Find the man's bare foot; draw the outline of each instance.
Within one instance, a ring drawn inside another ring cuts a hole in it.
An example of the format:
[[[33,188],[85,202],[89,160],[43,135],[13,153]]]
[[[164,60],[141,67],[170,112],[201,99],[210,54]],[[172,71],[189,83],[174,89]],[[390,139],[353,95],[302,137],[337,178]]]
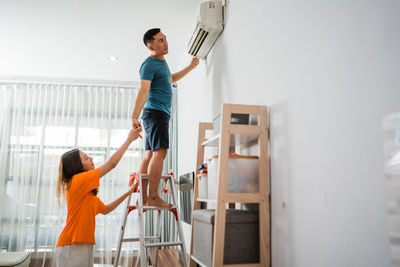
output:
[[[168,203],[159,197],[154,197],[156,198],[149,197],[148,202],[147,202],[149,206],[154,206],[162,208],[168,208],[168,209],[172,207],[173,206],[169,203]]]

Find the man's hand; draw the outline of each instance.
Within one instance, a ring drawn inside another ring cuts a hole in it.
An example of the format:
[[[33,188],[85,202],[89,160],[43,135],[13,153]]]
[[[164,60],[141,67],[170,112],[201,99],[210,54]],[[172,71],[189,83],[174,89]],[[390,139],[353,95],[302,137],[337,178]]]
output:
[[[134,118],[132,118],[132,128],[135,129],[139,128],[142,129],[141,123],[140,123],[138,119]],[[138,136],[141,138],[143,137],[139,134]],[[141,130],[140,131],[141,133]]]
[[[132,118],[132,128],[135,129],[141,127],[142,127],[141,124],[137,118]]]
[[[188,74],[191,70],[195,69],[199,63],[199,59],[197,57],[193,57],[189,65],[182,70],[171,75],[171,83],[174,83],[178,81]]]
[[[199,63],[199,58],[195,57],[193,57],[189,65],[190,68],[192,69],[196,68]]]

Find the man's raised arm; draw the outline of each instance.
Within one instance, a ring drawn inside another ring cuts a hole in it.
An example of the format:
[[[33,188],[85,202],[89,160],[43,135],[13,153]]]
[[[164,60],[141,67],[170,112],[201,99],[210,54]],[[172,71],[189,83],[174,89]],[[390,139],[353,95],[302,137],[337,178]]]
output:
[[[192,70],[197,67],[198,63],[199,65],[199,60],[197,57],[193,57],[190,63],[187,67],[182,70],[171,75],[171,83],[174,83],[178,81],[184,77],[186,75]]]

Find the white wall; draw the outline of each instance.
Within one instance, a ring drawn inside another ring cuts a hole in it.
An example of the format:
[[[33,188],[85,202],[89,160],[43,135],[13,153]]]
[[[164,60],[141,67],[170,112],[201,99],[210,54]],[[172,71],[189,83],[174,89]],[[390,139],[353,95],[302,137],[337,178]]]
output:
[[[194,0],[156,0],[142,1],[120,0],[38,0],[34,1],[26,0],[1,0],[0,5],[0,77],[39,77],[117,81],[139,81],[139,76],[138,72],[140,65],[149,53],[142,40],[145,31],[154,27],[160,27],[169,41],[169,53],[166,57],[172,71],[175,71],[185,46],[185,41],[197,4]],[[109,56],[117,56],[119,61],[109,61]]]
[[[257,104],[270,106],[271,147],[272,223],[272,262],[274,267],[345,267],[365,267],[390,266],[390,260],[385,200],[385,186],[383,174],[383,146],[381,120],[386,114],[400,110],[400,93],[398,73],[400,65],[400,17],[400,5],[398,1],[361,0],[357,1],[278,1],[250,0],[246,1],[230,1],[227,12],[226,28],[207,59],[187,78],[179,83],[179,174],[195,169],[198,121],[209,121],[220,112],[220,103]]]

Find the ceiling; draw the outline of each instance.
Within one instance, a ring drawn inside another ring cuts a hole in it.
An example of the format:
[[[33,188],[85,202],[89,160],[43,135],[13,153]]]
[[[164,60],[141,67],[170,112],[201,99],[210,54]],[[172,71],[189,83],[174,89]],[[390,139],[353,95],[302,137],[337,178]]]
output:
[[[185,43],[195,16],[195,12],[201,0],[154,0],[148,1],[130,0],[75,0],[67,1],[41,0],[37,1],[25,0],[2,0],[0,4],[0,36],[2,36],[0,44],[0,78],[9,77],[36,77],[117,81],[139,81],[138,70],[143,60],[148,56],[149,52],[143,43],[142,38],[145,31],[154,27],[160,27],[167,36],[169,43],[169,53],[166,57],[172,71],[177,71],[185,54]],[[108,58],[117,57],[115,61]]]

